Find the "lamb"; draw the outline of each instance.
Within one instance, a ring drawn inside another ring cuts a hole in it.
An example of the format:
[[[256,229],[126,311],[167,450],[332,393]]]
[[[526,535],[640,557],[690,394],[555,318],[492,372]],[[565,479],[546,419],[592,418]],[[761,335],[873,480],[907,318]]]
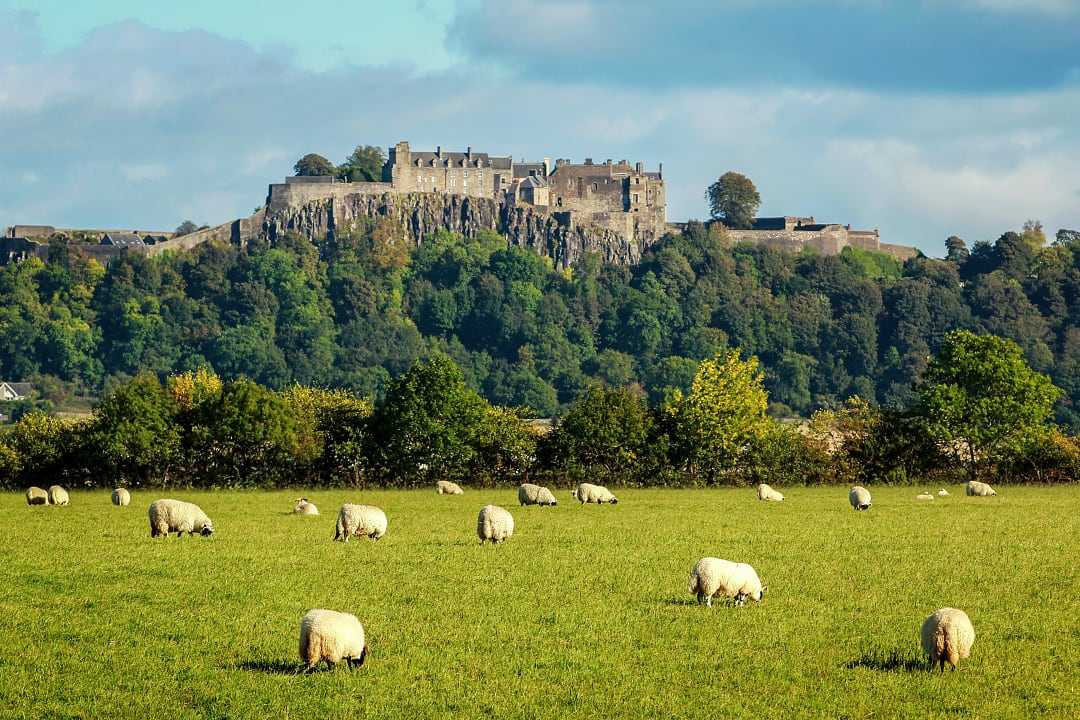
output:
[[[938,492],[937,495],[941,497],[946,497],[950,495],[950,494],[945,488],[941,488]]]
[[[761,483],[757,489],[758,499],[765,501],[784,501],[784,495],[772,488],[767,484]]]
[[[171,499],[159,499],[150,504],[148,512],[151,533],[151,537],[167,536],[171,532],[177,532],[177,537],[181,537],[185,531],[191,536],[196,532],[203,536],[210,536],[214,530],[212,522],[199,506],[188,502]]]
[[[607,503],[612,504],[617,504],[618,500],[606,487],[587,483],[580,483],[571,493],[572,497],[578,500],[581,504],[590,503],[603,504]]]
[[[921,643],[924,650],[928,655],[931,669],[937,664],[943,672],[946,661],[956,671],[960,659],[969,658],[975,636],[975,632],[969,617],[964,611],[953,608],[941,608],[926,618],[921,627]]]
[[[323,659],[330,665],[335,665],[342,660],[346,660],[350,669],[362,666],[366,658],[367,650],[363,626],[354,615],[326,609],[311,609],[302,619],[300,626],[299,653],[300,658],[306,665],[305,672],[311,672]]]
[[[921,501],[930,501],[934,500],[934,495],[924,492],[916,496],[916,500]]]
[[[58,505],[65,506],[69,504],[69,497],[67,491],[62,487],[58,485],[53,485],[48,488],[49,503],[53,505]]]
[[[320,514],[315,504],[311,502],[306,498],[301,497],[297,500],[292,513],[301,515],[316,516]]]
[[[477,523],[477,534],[482,544],[487,541],[497,544],[510,538],[514,530],[514,522],[510,513],[505,508],[490,504],[483,507],[478,514]]]
[[[748,596],[759,603],[767,589],[761,582],[753,567],[744,563],[737,563],[713,557],[706,557],[699,560],[694,567],[689,578],[689,593],[696,595],[699,603],[703,601],[710,607],[712,598],[718,596],[733,598],[737,606],[744,604]]]
[[[523,483],[518,490],[518,497],[520,505],[557,506],[556,498],[548,488],[529,483]]]
[[[347,543],[350,536],[364,536],[376,541],[382,538],[387,530],[387,518],[383,510],[374,506],[354,504],[343,504],[339,511],[334,539]]]
[[[49,494],[44,490],[33,485],[32,487],[28,488],[25,494],[28,505],[49,505]]]
[[[849,501],[851,505],[855,510],[860,511],[869,509],[871,505],[871,496],[868,490],[861,486],[854,486],[850,489],[849,496]]]
[[[436,484],[437,493],[441,495],[445,494],[448,495],[461,495],[464,491],[458,484],[451,481],[440,480]]]
[[[125,507],[130,504],[130,492],[124,488],[117,488],[112,491],[111,498],[112,504],[116,506]]]
[[[983,482],[971,480],[966,484],[966,494],[969,496],[977,496],[981,497],[994,496],[997,494],[991,486]]]

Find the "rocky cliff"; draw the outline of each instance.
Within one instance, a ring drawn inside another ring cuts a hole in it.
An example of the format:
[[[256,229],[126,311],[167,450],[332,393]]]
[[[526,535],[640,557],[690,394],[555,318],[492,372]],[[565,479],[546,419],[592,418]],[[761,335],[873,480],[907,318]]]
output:
[[[263,236],[272,241],[289,231],[295,231],[314,241],[359,218],[387,218],[404,228],[411,241],[418,244],[435,231],[443,228],[472,238],[482,230],[493,230],[506,236],[511,244],[531,249],[541,255],[551,257],[558,266],[569,267],[586,251],[598,252],[607,262],[626,264],[638,263],[646,245],[641,240],[628,240],[609,229],[573,223],[529,206],[516,206],[490,199],[431,193],[387,193],[360,193],[314,200],[296,207],[285,207],[267,214],[263,222]]]

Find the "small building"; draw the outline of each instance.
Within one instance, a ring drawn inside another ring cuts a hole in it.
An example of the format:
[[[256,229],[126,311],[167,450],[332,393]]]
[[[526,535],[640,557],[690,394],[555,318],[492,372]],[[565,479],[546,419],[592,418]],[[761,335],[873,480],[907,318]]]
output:
[[[17,382],[8,382],[0,381],[0,401],[9,402],[18,401],[29,397],[33,389],[31,383]]]
[[[110,246],[121,248],[126,248],[145,247],[145,243],[136,233],[118,232],[110,232],[104,234],[100,244]]]
[[[547,182],[544,178],[537,175],[530,175],[519,181],[516,185],[517,200],[535,206],[548,206],[550,203],[550,190]]]

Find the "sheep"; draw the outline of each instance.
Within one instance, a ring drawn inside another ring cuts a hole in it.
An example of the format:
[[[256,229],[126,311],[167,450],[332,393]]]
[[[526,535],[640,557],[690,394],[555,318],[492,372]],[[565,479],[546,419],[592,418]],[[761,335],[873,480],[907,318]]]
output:
[[[49,504],[56,505],[65,506],[69,504],[69,497],[67,491],[62,487],[58,485],[53,485],[48,488]]]
[[[451,481],[439,480],[436,485],[437,494],[444,495],[461,495],[464,491],[458,484]]]
[[[767,484],[761,483],[757,489],[758,499],[765,501],[784,501],[784,495],[772,488]]]
[[[617,504],[618,500],[606,487],[587,483],[580,483],[571,493],[572,497],[578,500],[581,504],[590,503],[603,504],[607,503],[612,504]]]
[[[362,666],[366,658],[367,650],[363,626],[354,615],[326,609],[312,609],[302,618],[300,626],[299,653],[300,658],[306,665],[305,672],[311,672],[323,659],[330,665],[334,665],[346,659],[349,669]]]
[[[377,541],[384,536],[387,530],[387,518],[383,510],[374,506],[354,504],[343,504],[339,511],[334,539],[347,543],[351,535],[364,536]]]
[[[733,598],[737,606],[744,604],[748,596],[759,603],[767,589],[761,582],[754,568],[744,563],[737,563],[713,557],[704,557],[696,563],[689,577],[689,593],[696,595],[699,603],[703,601],[710,607],[712,598],[718,596]]]
[[[28,505],[49,505],[49,494],[44,490],[33,485],[32,487],[28,488],[25,494]]]
[[[924,492],[916,496],[916,500],[921,501],[930,501],[934,500],[934,495]]]
[[[302,497],[297,500],[292,513],[297,514],[311,516],[315,516],[320,515],[316,505],[307,499]]]
[[[849,501],[851,505],[856,511],[860,511],[869,509],[871,505],[871,496],[868,490],[861,486],[853,486],[849,492]]]
[[[984,497],[997,495],[996,491],[988,484],[982,482],[971,480],[966,485],[966,495]]]
[[[953,608],[941,608],[926,618],[921,627],[921,644],[928,656],[931,670],[936,663],[943,672],[946,661],[956,671],[960,659],[968,658],[975,638],[975,632],[969,617],[964,611]]]
[[[171,532],[177,532],[177,537],[181,537],[185,531],[191,536],[197,532],[203,536],[210,536],[214,530],[212,522],[199,506],[188,502],[171,499],[159,499],[150,504],[148,514],[151,533],[151,537],[167,536]]]
[[[497,544],[510,538],[514,530],[514,522],[510,513],[505,508],[490,504],[483,507],[478,514],[477,523],[477,534],[482,544],[487,541]]]
[[[946,497],[950,495],[950,494],[945,488],[941,488],[938,492],[937,495],[941,497]]]
[[[124,488],[116,488],[112,491],[111,498],[112,504],[116,506],[125,507],[130,504],[130,492]]]
[[[551,491],[546,487],[528,483],[523,483],[518,490],[518,497],[520,505],[556,506],[557,502],[555,497]]]

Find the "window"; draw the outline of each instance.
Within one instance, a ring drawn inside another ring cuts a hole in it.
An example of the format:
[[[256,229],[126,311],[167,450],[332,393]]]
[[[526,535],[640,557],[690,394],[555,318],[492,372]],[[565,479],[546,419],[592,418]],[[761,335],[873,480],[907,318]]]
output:
[[[633,203],[637,204],[640,200],[640,197],[638,193],[634,193],[633,196]]]

